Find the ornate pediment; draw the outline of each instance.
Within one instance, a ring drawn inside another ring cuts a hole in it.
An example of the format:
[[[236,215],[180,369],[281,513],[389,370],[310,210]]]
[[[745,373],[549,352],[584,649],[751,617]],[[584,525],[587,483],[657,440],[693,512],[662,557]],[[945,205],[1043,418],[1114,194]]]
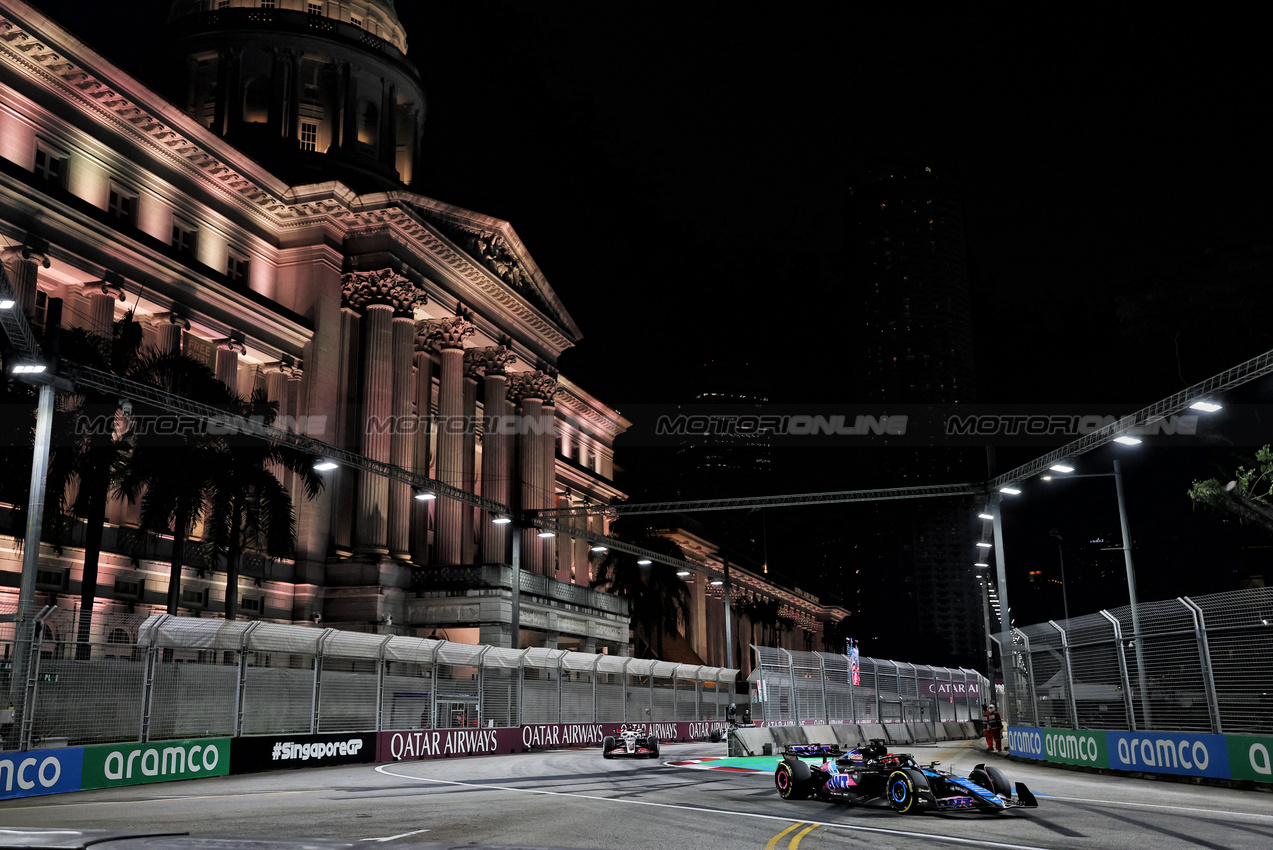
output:
[[[580,335],[578,329],[519,241],[505,222],[474,214],[474,220],[465,220],[465,211],[450,207],[445,210],[407,201],[410,208],[439,231],[474,262],[542,312],[549,316],[576,338]]]

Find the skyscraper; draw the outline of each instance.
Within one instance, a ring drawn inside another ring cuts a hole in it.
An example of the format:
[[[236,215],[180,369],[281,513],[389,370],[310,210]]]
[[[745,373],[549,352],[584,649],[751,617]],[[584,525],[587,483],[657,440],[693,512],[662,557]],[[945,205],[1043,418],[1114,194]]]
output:
[[[976,394],[962,204],[953,172],[928,153],[876,159],[866,165],[849,191],[850,285],[859,314],[855,372],[862,400],[882,404],[881,413],[896,412],[897,406],[968,404]],[[971,506],[963,498],[883,503],[872,508],[854,598],[865,608],[887,601],[910,606],[925,628],[944,641],[955,655],[973,657],[981,644],[980,599],[973,574]],[[878,455],[871,472],[893,486],[958,482],[981,477],[979,459],[955,448],[937,443],[927,446],[893,447]]]

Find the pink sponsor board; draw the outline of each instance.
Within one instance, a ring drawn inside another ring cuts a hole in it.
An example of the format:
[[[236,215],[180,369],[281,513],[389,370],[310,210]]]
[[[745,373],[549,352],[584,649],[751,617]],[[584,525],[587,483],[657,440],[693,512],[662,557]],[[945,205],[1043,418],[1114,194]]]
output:
[[[622,721],[606,723],[571,724],[530,724],[518,727],[426,730],[407,730],[396,732],[382,732],[377,735],[377,762],[387,762],[519,752],[538,749],[600,746],[605,735],[613,735]],[[654,735],[664,742],[708,739],[714,731],[724,734],[728,724],[719,721],[683,722],[630,723],[642,735]]]

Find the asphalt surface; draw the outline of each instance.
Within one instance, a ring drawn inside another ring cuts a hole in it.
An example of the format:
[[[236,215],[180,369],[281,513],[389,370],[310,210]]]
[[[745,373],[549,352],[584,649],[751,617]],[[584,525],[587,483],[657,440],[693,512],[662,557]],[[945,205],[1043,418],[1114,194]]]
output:
[[[764,848],[768,850],[868,847],[1098,848],[1150,850],[1173,848],[1273,848],[1273,794],[1097,775],[995,761],[1013,781],[1024,780],[1039,799],[1040,808],[989,816],[973,814],[896,815],[886,807],[853,808],[814,801],[788,802],[776,797],[771,776],[670,766],[670,762],[725,755],[725,744],[665,745],[660,760],[603,760],[598,749],[291,771],[101,790],[0,802],[0,826],[187,831],[195,835],[275,839],[322,838],[376,844],[440,843],[585,848]],[[936,759],[962,774],[986,758],[975,743],[913,745],[905,749],[924,762]]]

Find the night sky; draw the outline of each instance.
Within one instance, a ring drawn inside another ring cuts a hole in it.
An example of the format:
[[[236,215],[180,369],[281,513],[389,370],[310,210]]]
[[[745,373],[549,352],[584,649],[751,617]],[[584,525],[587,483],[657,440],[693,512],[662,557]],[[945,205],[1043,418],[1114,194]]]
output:
[[[563,373],[620,410],[683,400],[693,393],[698,365],[717,358],[758,363],[756,393],[800,405],[855,401],[848,342],[855,330],[855,304],[845,297],[846,196],[856,171],[867,158],[921,149],[958,174],[964,206],[980,403],[1102,402],[1133,409],[1273,346],[1265,311],[1231,303],[1228,288],[1211,298],[1193,277],[1205,249],[1273,241],[1273,160],[1268,153],[1273,93],[1258,26],[1232,10],[1116,14],[1081,6],[1024,12],[906,9],[885,16],[850,5],[835,13],[744,4],[398,2],[429,97],[423,176],[415,188],[428,196],[510,221],[585,335],[560,361]],[[1218,518],[1192,515],[1183,493],[1190,480],[1231,455],[1216,450],[1146,453],[1127,465],[1134,537],[1162,541],[1192,520],[1200,539],[1220,528]],[[36,4],[75,27],[106,54],[139,72],[160,32],[166,4],[156,2],[154,20],[119,18],[114,8],[51,0]],[[1085,483],[1082,494],[1025,512],[1009,529],[1009,559],[1055,559],[1047,528],[1067,524],[1083,535],[1109,518],[1087,518],[1089,503],[1114,500],[1099,488]],[[775,453],[775,491],[853,488],[851,451],[811,462],[807,452]],[[1175,299],[1131,330],[1118,315],[1119,298],[1172,288],[1201,296]],[[819,534],[790,519],[769,529],[770,562],[801,575],[796,537]],[[617,460],[640,481],[641,452],[622,453]],[[1002,451],[1001,469],[1042,450]],[[1061,612],[1030,608],[1025,621]],[[1243,400],[1268,401],[1267,387]],[[1108,451],[1091,461],[1108,468]]]

